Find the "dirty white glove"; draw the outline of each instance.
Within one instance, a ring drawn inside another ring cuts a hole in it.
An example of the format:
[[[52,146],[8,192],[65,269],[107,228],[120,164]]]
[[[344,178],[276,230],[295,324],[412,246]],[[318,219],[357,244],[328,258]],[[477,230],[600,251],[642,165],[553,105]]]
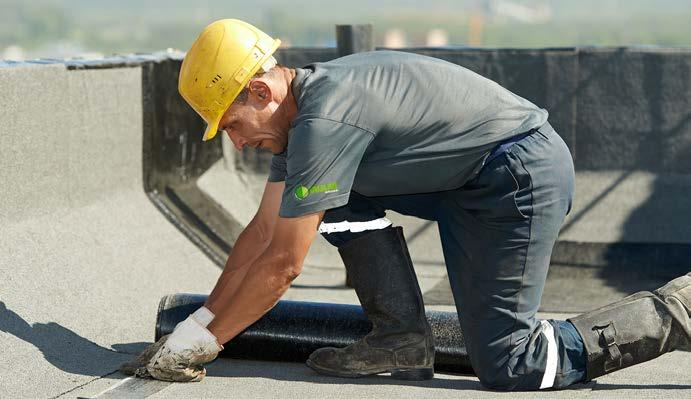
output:
[[[173,347],[179,350],[186,345],[191,345],[194,343],[188,341],[185,336],[198,330],[194,324],[190,324],[190,318],[204,330],[194,336],[201,337],[202,342],[206,339],[210,340],[209,335],[213,336],[206,328],[214,318],[214,314],[210,310],[205,307],[201,307],[191,315],[185,321],[178,323],[174,329],[174,332],[163,337],[155,343],[150,345],[134,360],[121,365],[120,371],[129,375],[135,375],[141,377],[147,377],[152,376],[148,370],[148,366],[151,364],[153,359],[160,357],[169,339],[175,335],[176,337],[173,342]],[[204,368],[195,366],[181,371],[182,375],[178,375],[176,378],[187,381],[197,381],[202,379],[205,374]],[[154,372],[159,376],[164,377],[160,372]],[[170,353],[170,347],[164,350]],[[214,336],[213,341],[217,343]],[[208,361],[213,360],[214,356]]]
[[[178,324],[165,342],[151,358],[145,367],[149,376],[157,379],[171,381],[199,381],[207,374],[203,364],[213,361],[224,347],[218,343],[216,338],[204,325],[208,325],[213,318],[213,314],[203,307],[182,322]]]

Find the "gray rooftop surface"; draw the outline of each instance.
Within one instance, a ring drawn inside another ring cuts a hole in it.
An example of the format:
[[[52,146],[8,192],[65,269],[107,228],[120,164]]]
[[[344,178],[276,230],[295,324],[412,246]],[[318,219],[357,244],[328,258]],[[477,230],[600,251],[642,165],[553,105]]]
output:
[[[208,293],[221,271],[156,209],[142,190],[141,69],[65,72],[61,66],[44,66],[33,69],[32,79],[23,79],[24,67],[5,69],[0,77],[0,108],[12,113],[12,118],[0,118],[0,131],[7,132],[0,147],[0,180],[7,189],[0,190],[0,352],[3,356],[0,372],[0,398],[144,397],[167,398],[285,397],[290,398],[446,397],[643,398],[691,398],[691,355],[677,352],[563,391],[506,394],[484,390],[473,376],[438,374],[432,381],[410,383],[391,380],[385,376],[348,380],[319,376],[302,364],[219,359],[208,367],[209,376],[200,383],[181,384],[128,380],[116,371],[120,363],[131,358],[153,340],[157,303],[163,295],[178,292]],[[624,296],[636,288],[654,288],[662,282],[650,281],[624,288],[578,267],[556,265],[549,277],[542,306],[544,317],[562,318]],[[344,271],[336,252],[322,238],[316,240],[301,274],[284,298],[357,304],[355,293],[343,286]],[[435,227],[398,215],[390,215],[396,223],[404,225],[425,298],[430,308],[451,310],[447,283]],[[226,161],[215,164],[198,184],[238,219],[246,222],[255,205],[264,177],[243,174]],[[37,141],[23,132],[39,132],[47,126],[64,135],[45,134]],[[244,199],[231,195],[237,188],[253,194]],[[36,113],[21,112],[21,105],[30,102]],[[94,140],[94,132],[106,126],[108,131]],[[43,96],[29,98],[33,92],[43,92]]]

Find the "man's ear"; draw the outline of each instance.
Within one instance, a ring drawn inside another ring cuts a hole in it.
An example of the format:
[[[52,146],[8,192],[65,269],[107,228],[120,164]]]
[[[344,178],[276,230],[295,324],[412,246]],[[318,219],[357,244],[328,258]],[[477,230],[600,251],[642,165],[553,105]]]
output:
[[[272,94],[269,85],[265,82],[259,79],[255,79],[250,82],[248,86],[250,95],[256,97],[257,102],[263,105],[268,104],[272,99]]]

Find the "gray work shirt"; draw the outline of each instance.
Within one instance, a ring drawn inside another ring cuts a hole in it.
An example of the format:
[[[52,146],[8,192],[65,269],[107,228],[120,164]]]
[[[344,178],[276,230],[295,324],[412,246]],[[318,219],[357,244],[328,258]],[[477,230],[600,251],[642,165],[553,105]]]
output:
[[[486,157],[498,142],[543,125],[547,120],[547,111],[512,93],[496,83],[460,66],[438,59],[410,53],[387,51],[354,54],[324,63],[315,63],[298,70],[292,85],[298,112],[289,132],[288,144],[285,152],[273,156],[269,178],[273,182],[286,180],[279,214],[283,217],[295,217],[346,205],[351,190],[366,196],[377,196],[433,192],[455,189],[462,186],[480,170]]]

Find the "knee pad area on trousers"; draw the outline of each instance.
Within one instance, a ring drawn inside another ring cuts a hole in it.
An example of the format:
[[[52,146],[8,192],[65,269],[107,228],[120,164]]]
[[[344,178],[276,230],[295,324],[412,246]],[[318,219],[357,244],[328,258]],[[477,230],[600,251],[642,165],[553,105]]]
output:
[[[521,339],[516,340],[515,346],[501,345],[502,339],[498,339],[491,342],[475,342],[473,353],[471,360],[474,369],[483,386],[491,389],[505,391],[528,391],[561,388],[584,380],[586,375],[586,354],[582,338],[571,322],[560,320],[541,320],[539,327]],[[465,339],[473,340],[469,333]]]
[[[512,372],[507,365],[495,367],[477,367],[473,364],[473,368],[481,384],[486,388],[498,391],[530,391],[539,390],[537,384],[533,381],[535,377],[526,375],[517,375]]]

